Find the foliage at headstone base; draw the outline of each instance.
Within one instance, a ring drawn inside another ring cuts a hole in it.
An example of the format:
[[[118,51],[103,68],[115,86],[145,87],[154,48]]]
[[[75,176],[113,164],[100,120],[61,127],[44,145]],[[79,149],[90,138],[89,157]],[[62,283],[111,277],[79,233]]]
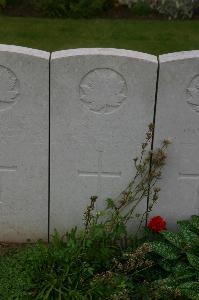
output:
[[[168,230],[163,230],[158,234],[156,233],[150,234],[151,241],[149,243],[151,248],[150,259],[153,260],[155,264],[159,265],[161,269],[165,271],[168,274],[164,278],[154,281],[153,285],[156,292],[174,297],[185,297],[182,299],[199,299],[199,216],[193,215],[190,220],[178,221],[179,228],[177,232],[173,232]]]

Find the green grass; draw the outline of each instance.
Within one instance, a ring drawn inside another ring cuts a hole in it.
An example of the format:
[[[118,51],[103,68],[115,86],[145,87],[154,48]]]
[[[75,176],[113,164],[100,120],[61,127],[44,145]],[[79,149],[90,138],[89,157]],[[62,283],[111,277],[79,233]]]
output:
[[[170,21],[148,20],[112,20],[92,19],[94,20],[50,19],[22,18],[0,16],[0,43],[7,44],[12,44],[36,48],[43,50],[50,51],[83,47],[107,47],[129,49],[150,53],[155,55],[169,52],[199,49],[199,21],[195,20],[191,21]]]

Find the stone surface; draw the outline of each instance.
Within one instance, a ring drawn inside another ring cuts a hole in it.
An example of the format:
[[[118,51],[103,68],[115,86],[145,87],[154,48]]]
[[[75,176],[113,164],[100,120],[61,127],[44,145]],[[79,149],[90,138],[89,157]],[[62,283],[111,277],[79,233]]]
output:
[[[27,239],[35,240],[39,238],[47,240],[48,224],[48,163],[49,99],[49,53],[31,49],[14,46],[0,45],[0,230],[0,241],[14,241],[21,242]]]
[[[98,195],[97,209],[102,208],[105,199],[109,197],[116,197],[124,190],[135,173],[133,158],[140,152],[140,145],[144,139],[148,124],[153,121],[153,114],[157,67],[157,57],[133,51],[109,49],[77,49],[52,53],[51,70],[51,193],[50,223],[51,233],[56,229],[63,232],[75,225],[82,226],[83,212],[89,201],[90,196]],[[146,209],[146,202],[141,205],[141,212]]]
[[[162,190],[160,194],[160,199],[156,207],[153,211],[152,215],[161,215],[167,219],[168,227],[176,227],[176,223],[177,219],[189,218],[193,214],[199,214],[199,120],[199,51],[189,51],[169,54],[160,56],[160,73],[158,93],[155,138],[155,146],[158,146],[163,139],[169,137],[173,140],[173,144],[169,148],[168,161],[163,173],[160,185]]]

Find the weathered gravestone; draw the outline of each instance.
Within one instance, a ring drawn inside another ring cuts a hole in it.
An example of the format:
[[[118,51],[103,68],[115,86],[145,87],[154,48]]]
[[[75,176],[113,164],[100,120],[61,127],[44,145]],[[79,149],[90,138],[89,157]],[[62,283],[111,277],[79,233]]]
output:
[[[49,79],[49,53],[37,50],[13,46],[0,45],[0,240],[9,241],[25,241],[29,238],[33,240],[38,238],[47,239],[48,223],[47,225],[48,215],[48,133]]]
[[[140,145],[143,141],[148,124],[153,121],[153,115],[157,66],[157,58],[151,55],[130,51],[110,49],[78,49],[52,53],[51,70],[51,197],[50,220],[51,234],[55,228],[62,232],[76,225],[82,226],[83,212],[89,201],[91,195],[98,195],[97,209],[102,208],[105,198],[118,196],[126,187],[135,174],[133,159],[138,153]],[[141,212],[146,209],[146,202],[141,205]]]
[[[189,218],[192,214],[199,214],[199,119],[199,51],[173,53],[160,56],[160,72],[157,105],[155,140],[155,147],[158,146],[163,138],[169,137],[173,140],[173,144],[169,148],[168,162],[164,170],[160,184],[162,190],[160,193],[160,198],[151,215],[161,215],[166,218],[169,227],[175,227],[176,221],[179,219]]]

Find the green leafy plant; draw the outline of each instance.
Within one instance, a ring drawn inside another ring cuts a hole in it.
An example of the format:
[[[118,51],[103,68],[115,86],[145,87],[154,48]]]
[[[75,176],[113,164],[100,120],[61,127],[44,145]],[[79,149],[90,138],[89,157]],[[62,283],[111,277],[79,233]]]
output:
[[[190,220],[178,221],[179,228],[178,232],[173,232],[168,230],[164,230],[154,236],[155,240],[150,243],[152,254],[153,260],[166,272],[167,276],[159,280],[154,282],[154,287],[158,287],[158,291],[167,295],[169,294],[174,297],[181,296],[186,298],[184,299],[199,299],[199,216],[193,215]]]

